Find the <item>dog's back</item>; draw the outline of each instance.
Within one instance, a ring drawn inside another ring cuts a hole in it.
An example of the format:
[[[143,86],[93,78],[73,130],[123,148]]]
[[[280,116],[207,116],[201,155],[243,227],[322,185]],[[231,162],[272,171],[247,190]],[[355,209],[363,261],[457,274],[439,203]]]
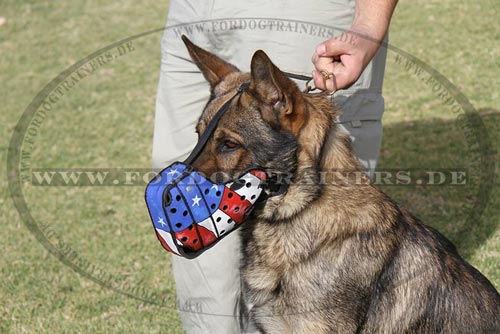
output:
[[[500,296],[488,280],[461,257],[452,243],[437,231],[423,224],[405,212],[398,221],[397,229],[401,239],[393,255],[388,260],[380,277],[375,284],[361,333],[500,333]]]

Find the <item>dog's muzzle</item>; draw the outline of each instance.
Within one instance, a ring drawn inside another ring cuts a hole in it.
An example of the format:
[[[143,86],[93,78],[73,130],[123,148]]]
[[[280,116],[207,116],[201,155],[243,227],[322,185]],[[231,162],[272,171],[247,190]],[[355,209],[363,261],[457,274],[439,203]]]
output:
[[[148,185],[146,191],[146,201],[153,224],[158,238],[165,249],[175,254],[188,258],[194,258],[213,245],[240,225],[252,211],[255,204],[261,195],[266,178],[266,174],[263,170],[251,169],[232,181],[222,184],[214,183],[196,171],[192,167],[182,163],[174,163],[159,173]]]
[[[177,162],[164,169],[147,185],[145,199],[158,238],[165,249],[175,254],[188,258],[193,258],[199,255],[243,223],[253,209],[257,202],[262,202],[267,195],[263,190],[268,185],[266,172],[260,168],[250,169],[239,177],[227,183],[214,183],[193,168],[192,164],[204,148],[210,137],[215,130],[220,119],[229,108],[232,101],[248,88],[249,83],[244,83],[238,88],[237,93],[226,102],[214,116],[188,158],[183,163]]]

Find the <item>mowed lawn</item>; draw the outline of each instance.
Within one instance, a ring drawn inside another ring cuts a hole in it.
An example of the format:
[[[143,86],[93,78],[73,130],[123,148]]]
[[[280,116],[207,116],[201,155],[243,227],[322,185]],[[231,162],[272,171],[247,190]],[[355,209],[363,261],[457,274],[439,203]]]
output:
[[[143,200],[144,185],[104,187],[39,187],[26,183],[22,188],[32,216],[45,232],[50,231],[49,240],[55,248],[50,252],[40,242],[42,235],[31,232],[16,210],[8,190],[6,163],[9,142],[15,126],[24,110],[45,85],[65,69],[93,52],[124,38],[164,26],[168,4],[155,1],[78,1],[64,2],[3,0],[0,4],[0,48],[0,159],[2,164],[0,183],[0,333],[183,333],[175,304],[175,291],[168,254],[162,250],[154,235]],[[498,160],[500,145],[500,32],[497,27],[500,8],[496,0],[461,1],[453,0],[402,1],[398,5],[391,28],[390,43],[423,61],[442,74],[462,92],[485,124],[457,122],[461,118],[440,100],[438,87],[417,77],[397,61],[395,52],[389,50],[384,89],[386,108],[380,170],[463,170],[468,174],[465,185],[418,186],[384,185],[383,189],[430,225],[438,229],[455,243],[461,254],[500,288],[500,192],[497,167],[483,168],[485,163]],[[151,142],[154,117],[154,105],[160,62],[160,31],[133,41],[133,51],[101,66],[59,99],[39,128],[31,153],[30,168],[148,168],[151,164]],[[72,259],[81,265],[74,268],[56,256],[63,246],[74,251]],[[108,286],[103,286],[81,272],[82,268],[100,278],[107,277]]]

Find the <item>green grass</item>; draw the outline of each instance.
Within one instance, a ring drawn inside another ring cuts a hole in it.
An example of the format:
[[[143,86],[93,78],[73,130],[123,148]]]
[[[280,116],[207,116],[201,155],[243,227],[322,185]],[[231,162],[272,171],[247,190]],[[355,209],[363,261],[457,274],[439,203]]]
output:
[[[7,333],[182,333],[175,305],[175,291],[167,255],[154,237],[142,199],[144,187],[37,187],[25,185],[23,189],[35,220],[47,225],[81,257],[109,273],[123,285],[158,292],[165,305],[158,306],[123,295],[76,273],[44,248],[21,220],[9,196],[5,169],[8,143],[15,125],[25,108],[43,87],[63,70],[85,56],[120,39],[163,26],[167,4],[151,1],[110,3],[103,1],[71,2],[10,1],[0,3],[0,16],[7,18],[7,23],[0,27],[0,80],[1,84],[0,143],[0,206],[2,255],[0,259],[0,333]],[[496,180],[481,218],[467,219],[478,192],[476,155],[469,147],[463,131],[456,123],[456,117],[436,96],[432,89],[401,68],[390,52],[385,80],[386,114],[384,118],[384,138],[380,168],[466,168],[472,180],[462,187],[384,187],[385,191],[452,240],[466,258],[500,288],[500,189]],[[133,52],[102,67],[63,97],[40,128],[31,159],[32,167],[149,167],[154,106],[160,59],[160,32],[135,40]],[[421,59],[442,73],[462,91],[480,112],[495,150],[500,150],[500,32],[496,28],[500,10],[495,0],[465,1],[405,1],[399,3],[391,28],[390,43]]]

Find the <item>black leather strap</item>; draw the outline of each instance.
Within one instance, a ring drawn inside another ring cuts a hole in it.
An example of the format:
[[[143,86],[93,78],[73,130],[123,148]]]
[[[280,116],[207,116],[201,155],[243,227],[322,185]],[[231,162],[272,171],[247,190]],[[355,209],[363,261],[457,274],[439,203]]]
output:
[[[238,89],[236,94],[223,105],[215,115],[200,138],[197,144],[188,157],[184,162],[184,164],[190,165],[194,162],[201,152],[215,130],[221,117],[222,117],[229,108],[233,100],[237,97],[250,86],[250,82],[244,82]],[[288,72],[282,72],[287,76],[293,79],[308,81],[312,80],[312,78],[304,75],[296,74]]]
[[[226,102],[224,104],[217,112],[210,122],[194,148],[191,153],[188,157],[183,163],[187,165],[191,165],[196,159],[202,151],[206,144],[217,127],[218,123],[221,118],[229,108],[233,100],[249,87],[250,82],[243,83],[238,89],[237,93]]]
[[[308,81],[312,80],[312,78],[311,76],[307,76],[293,73],[287,72],[282,71],[287,77],[298,80]]]
[[[203,150],[206,144],[216,129],[219,121],[230,107],[233,101],[243,93],[250,86],[250,82],[246,82],[239,86],[237,91],[217,112],[210,122],[189,156],[183,163],[189,166],[196,160]],[[279,185],[271,180],[267,180],[267,190],[271,193],[267,194],[263,191],[262,195],[264,202],[268,197],[280,194],[286,191],[286,185]],[[312,78],[307,76],[286,72],[282,72],[287,76],[294,79],[308,81],[312,80]]]

